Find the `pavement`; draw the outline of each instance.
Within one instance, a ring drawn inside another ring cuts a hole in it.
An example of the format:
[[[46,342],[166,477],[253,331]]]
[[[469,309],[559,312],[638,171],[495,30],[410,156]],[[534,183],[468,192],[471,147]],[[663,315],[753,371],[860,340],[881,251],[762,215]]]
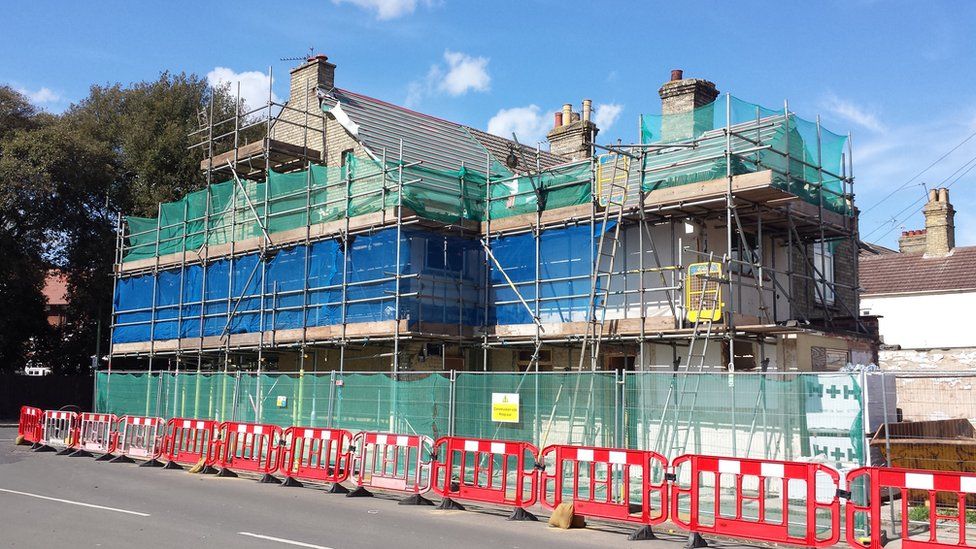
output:
[[[140,468],[132,464],[117,464],[29,451],[29,446],[13,446],[16,428],[0,428],[0,548],[95,547],[109,548],[160,547],[309,548],[418,548],[459,547],[479,549],[558,547],[562,549],[618,546],[629,543],[625,536],[635,528],[591,521],[586,529],[561,530],[546,526],[547,515],[540,515],[540,522],[507,522],[509,510],[468,506],[468,511],[442,511],[431,507],[399,506],[397,493],[369,498],[350,498],[325,492],[325,487],[287,488],[244,478],[218,478],[212,475],[192,475],[183,471]],[[660,533],[657,541],[631,542],[648,549],[681,549],[686,539],[682,532]],[[717,542],[712,547],[742,547],[737,544]]]

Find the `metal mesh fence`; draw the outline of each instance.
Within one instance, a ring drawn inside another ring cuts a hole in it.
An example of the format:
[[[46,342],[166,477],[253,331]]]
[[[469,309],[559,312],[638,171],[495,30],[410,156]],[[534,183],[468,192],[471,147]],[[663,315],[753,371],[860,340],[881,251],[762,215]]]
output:
[[[526,441],[541,447],[555,443],[654,450],[670,458],[686,453],[770,459],[819,461],[844,469],[883,459],[874,433],[887,422],[894,423],[898,405],[909,402],[895,388],[924,401],[902,409],[903,413],[921,414],[941,399],[932,383],[863,373],[772,373],[570,372],[511,373],[445,372],[376,373],[372,372],[267,373],[99,372],[97,380],[96,410],[124,414],[191,417],[228,420],[420,434],[435,437],[447,435]],[[514,415],[506,421],[493,417],[494,400],[513,399]],[[961,400],[959,405],[972,407],[971,400]]]

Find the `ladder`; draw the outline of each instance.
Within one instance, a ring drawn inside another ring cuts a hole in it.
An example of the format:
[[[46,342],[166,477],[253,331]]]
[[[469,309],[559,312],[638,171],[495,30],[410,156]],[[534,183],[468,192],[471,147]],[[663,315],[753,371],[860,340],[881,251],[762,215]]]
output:
[[[625,162],[625,167],[619,166],[625,154],[617,152],[614,158],[605,207],[602,213],[597,252],[592,270],[587,309],[588,325],[582,343],[578,370],[582,371],[587,360],[587,350],[589,346],[590,371],[598,370],[598,361],[606,318],[607,305],[611,289],[611,278],[614,272],[616,256],[620,243],[621,224],[630,184],[630,161]],[[617,176],[622,172],[624,176],[622,184]],[[613,223],[612,231],[607,233],[609,223]],[[601,187],[600,195],[604,194]]]
[[[689,351],[685,362],[684,375],[679,375],[680,360],[676,360],[669,390],[661,418],[654,448],[665,450],[665,454],[670,460],[684,453],[693,427],[695,409],[698,399],[700,384],[705,367],[707,353],[712,334],[713,314],[700,314],[704,310],[716,310],[721,307],[720,296],[721,280],[712,278],[710,270],[702,279],[702,283],[699,294],[693,330],[689,342]],[[709,254],[708,266],[713,263],[713,254]],[[685,284],[693,283],[686,279]]]

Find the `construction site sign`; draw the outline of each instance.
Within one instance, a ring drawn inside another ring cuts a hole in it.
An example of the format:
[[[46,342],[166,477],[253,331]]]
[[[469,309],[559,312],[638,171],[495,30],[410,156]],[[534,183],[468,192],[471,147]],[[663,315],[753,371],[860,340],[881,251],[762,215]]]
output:
[[[519,423],[519,394],[515,393],[492,393],[492,399],[491,418],[493,422],[508,423]]]

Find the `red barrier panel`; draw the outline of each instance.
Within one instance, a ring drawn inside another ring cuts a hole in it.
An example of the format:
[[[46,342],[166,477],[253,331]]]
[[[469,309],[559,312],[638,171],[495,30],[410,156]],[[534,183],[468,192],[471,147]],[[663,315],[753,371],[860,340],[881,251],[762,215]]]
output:
[[[235,471],[258,473],[263,475],[261,482],[268,483],[276,483],[281,482],[272,475],[279,469],[280,448],[283,432],[280,427],[272,425],[231,422],[220,423],[218,431],[219,439],[215,447],[215,464],[222,469],[218,475],[223,477],[236,476]]]
[[[39,443],[42,436],[42,419],[44,412],[42,409],[29,406],[22,406],[19,419],[18,428],[18,436],[22,436],[24,440],[33,444]]]
[[[91,456],[91,452],[98,452],[108,456],[116,450],[118,434],[115,430],[118,419],[114,414],[81,413],[78,431],[78,439],[74,447],[78,449],[71,456]]]
[[[290,427],[284,431],[285,450],[281,464],[281,470],[286,475],[285,486],[301,486],[297,479],[326,482],[338,485],[349,478],[351,471],[351,462],[352,434],[346,430],[298,427]],[[340,488],[333,491],[342,491]]]
[[[165,425],[164,419],[158,417],[132,416],[126,415],[119,418],[117,429],[117,436],[118,440],[116,448],[119,455],[112,459],[111,462],[132,463],[134,458],[149,460],[139,466],[147,467],[161,467],[162,465],[158,460],[162,450],[162,436]]]
[[[211,452],[219,423],[215,421],[184,418],[171,418],[166,423],[162,446],[162,456],[168,461],[166,468],[171,469],[181,468],[176,464],[194,465],[204,459],[204,466],[213,466],[215,456]]]
[[[684,455],[675,459],[672,466],[677,479],[672,485],[671,504],[671,521],[694,534],[706,533],[778,543],[815,547],[832,546],[838,541],[840,533],[840,508],[837,493],[839,486],[839,473],[821,464],[751,459],[724,458],[708,456]],[[830,483],[830,498],[826,503],[817,499],[818,481]],[[828,517],[825,525],[817,523],[825,512]],[[683,487],[681,479],[687,475],[689,487]],[[724,475],[733,477],[731,482],[722,481]],[[802,511],[795,507],[801,501]],[[687,510],[678,508],[687,504]],[[688,470],[681,469],[687,464]]]
[[[74,412],[47,410],[42,414],[42,433],[40,442],[45,448],[60,450],[58,454],[66,454],[72,451],[72,447],[77,440],[78,414]]]
[[[517,509],[512,518],[535,520],[524,508],[534,505],[537,500],[539,481],[539,472],[537,468],[538,451],[535,446],[525,442],[501,441],[455,437],[442,437],[434,444],[434,459],[431,473],[433,490],[440,495],[451,500],[458,499],[512,507]]]
[[[664,522],[668,517],[667,459],[661,455],[650,451],[557,445],[546,447],[539,459],[546,467],[542,474],[540,497],[542,505],[552,509],[568,499],[573,503],[576,514],[618,521],[630,522],[650,526]]]
[[[882,533],[882,505],[889,496],[900,497],[901,523],[899,530],[902,534],[901,549],[915,549],[976,547],[970,528],[970,539],[967,543],[967,515],[966,500],[969,495],[976,494],[976,475],[953,472],[894,468],[865,467],[853,470],[847,476],[848,486],[852,486],[860,479],[867,480],[867,504],[861,505],[849,498],[846,504],[846,540],[853,548],[880,549],[885,542]],[[923,493],[925,498],[925,508],[928,513],[927,527],[914,540],[908,532],[918,531],[917,518],[912,521],[917,524],[909,526],[909,504],[914,498],[908,494],[910,489],[914,494]],[[856,515],[866,514],[869,527],[869,540],[865,543],[858,539],[855,529]],[[946,497],[954,499],[954,506],[942,514],[937,509],[947,507],[938,503],[937,496],[944,501]],[[895,505],[893,501],[887,504]]]
[[[355,449],[353,460],[354,480],[358,488],[350,493],[350,497],[371,495],[367,488],[373,488],[411,493],[416,496],[410,501],[417,504],[430,503],[418,496],[429,490],[431,480],[430,475],[430,457],[434,441],[429,437],[417,435],[404,435],[388,433],[360,432],[353,436],[353,445]]]

